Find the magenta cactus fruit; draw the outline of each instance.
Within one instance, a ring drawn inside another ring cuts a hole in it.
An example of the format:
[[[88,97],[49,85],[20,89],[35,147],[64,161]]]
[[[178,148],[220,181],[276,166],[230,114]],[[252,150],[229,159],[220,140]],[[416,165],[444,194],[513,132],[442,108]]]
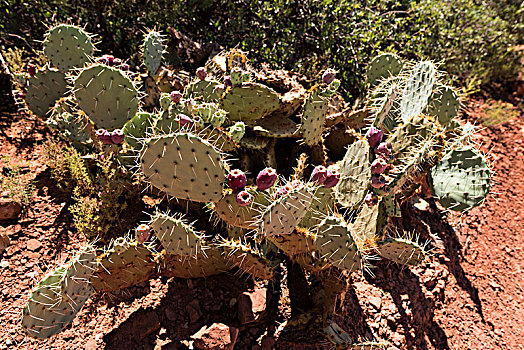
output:
[[[368,206],[372,207],[373,206],[377,204],[378,204],[378,200],[379,200],[378,196],[374,193],[370,192],[365,196],[364,200]]]
[[[291,184],[293,183],[287,183],[286,185],[282,186],[279,187],[277,191],[277,198],[284,196],[291,192],[294,188],[295,187]]]
[[[121,63],[120,70],[125,71],[129,71],[130,68],[128,64],[124,63],[122,65]]]
[[[179,115],[178,113],[177,119],[180,126],[192,125],[193,124],[193,120],[188,116],[184,114],[180,113]]]
[[[140,224],[135,230],[135,237],[138,244],[143,244],[149,239],[151,230],[149,226],[145,224]]]
[[[108,131],[104,129],[98,129],[96,132],[96,136],[97,138],[102,144],[107,145],[114,143],[112,142],[111,133]]]
[[[201,67],[197,69],[196,74],[197,78],[202,81],[206,79],[207,73],[205,67]]]
[[[108,60],[106,56],[107,55],[103,55],[103,56],[98,58],[97,61],[98,62],[103,64],[108,65]]]
[[[327,170],[325,166],[319,165],[313,169],[313,171],[311,175],[311,181],[317,184],[318,185],[324,184],[325,180],[326,180],[328,171]]]
[[[28,64],[27,67],[27,71],[31,77],[34,77],[36,73],[36,66],[32,64]]]
[[[113,63],[113,65],[118,66],[120,66],[122,64],[122,60],[118,58],[114,58]]]
[[[109,66],[113,66],[114,64],[114,60],[115,60],[114,56],[110,55],[103,55],[106,57],[107,63]]]
[[[227,182],[229,187],[234,191],[239,191],[244,189],[246,185],[247,181],[246,175],[243,171],[238,169],[233,169],[235,170],[230,171],[228,175],[227,176]]]
[[[277,179],[277,174],[275,169],[268,167],[259,172],[259,173],[256,180],[257,188],[260,190],[264,190],[268,189],[273,186]]]
[[[384,187],[386,183],[386,180],[384,176],[382,175],[373,175],[371,179],[371,186],[374,188],[378,189]]]
[[[124,132],[120,129],[116,129],[112,131],[111,135],[111,139],[112,143],[117,144],[121,144],[124,140]]]
[[[379,157],[372,162],[371,167],[371,173],[374,174],[382,174],[385,170],[387,166],[387,163],[385,159],[381,157]]]
[[[174,103],[179,103],[182,97],[182,93],[179,91],[172,91],[170,94],[171,101]]]
[[[376,146],[374,150],[375,154],[380,155],[382,154],[387,156],[391,154],[392,152],[392,147],[391,143],[386,142],[382,142],[377,146]]]
[[[246,206],[250,204],[253,198],[253,197],[249,192],[245,191],[239,191],[241,192],[237,193],[236,198],[237,204],[240,206]]]
[[[323,73],[322,78],[322,83],[327,84],[329,84],[334,81],[336,73],[334,69],[329,68]]]
[[[233,83],[232,85],[231,77],[228,75],[226,76],[224,76],[223,81],[225,87],[232,87]]]
[[[371,148],[375,148],[382,140],[383,136],[383,132],[379,129],[375,127],[372,126],[368,131],[366,134],[366,137]]]
[[[329,188],[336,186],[340,179],[340,174],[338,170],[334,168],[328,168],[327,171],[327,175],[324,183],[324,187]]]

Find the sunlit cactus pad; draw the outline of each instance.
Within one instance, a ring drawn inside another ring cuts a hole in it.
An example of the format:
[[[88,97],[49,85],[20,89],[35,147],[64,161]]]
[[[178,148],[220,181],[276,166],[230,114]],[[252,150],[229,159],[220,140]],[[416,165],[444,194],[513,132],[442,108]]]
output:
[[[181,256],[190,256],[195,257],[202,249],[202,234],[196,232],[192,226],[184,222],[181,218],[159,213],[152,218],[151,225],[155,234],[160,241],[161,244],[168,254],[175,254]]]
[[[396,238],[392,238],[378,243],[377,250],[380,256],[387,259],[402,265],[409,265],[416,266],[423,262],[427,256],[427,252],[425,252],[424,247],[415,242],[406,239]]]
[[[394,76],[400,73],[403,64],[401,60],[397,55],[390,53],[386,53],[375,57],[369,64],[366,71],[367,75],[368,81],[372,85],[377,83],[384,79]]]
[[[67,91],[67,85],[64,73],[61,72],[55,69],[44,69],[37,72],[34,77],[30,77],[25,98],[25,100],[29,109],[38,116],[43,118],[46,117],[50,109]]]
[[[141,154],[141,167],[143,172],[153,186],[174,197],[200,202],[217,202],[221,199],[225,180],[225,163],[220,153],[208,142],[192,134],[177,133],[170,135],[155,137],[148,142]]]
[[[222,108],[228,112],[228,117],[234,121],[247,121],[259,119],[268,115],[277,110],[280,106],[279,99],[279,95],[272,89],[260,84],[246,82],[239,86],[236,86],[232,88],[226,93],[222,102]]]
[[[65,72],[74,68],[81,68],[88,63],[93,55],[95,49],[90,36],[81,28],[73,25],[61,24],[50,29],[46,35],[43,43],[44,47],[44,52],[54,66],[60,70]]]
[[[354,143],[348,148],[340,167],[340,180],[335,187],[335,194],[339,204],[345,207],[352,208],[364,199],[371,176],[370,163],[369,159],[370,155],[370,149],[367,141],[361,140]]]
[[[83,69],[74,82],[74,94],[80,107],[98,128],[113,129],[122,127],[125,123],[135,115],[138,109],[138,93],[130,78],[118,69],[100,64],[96,64],[84,69]]]

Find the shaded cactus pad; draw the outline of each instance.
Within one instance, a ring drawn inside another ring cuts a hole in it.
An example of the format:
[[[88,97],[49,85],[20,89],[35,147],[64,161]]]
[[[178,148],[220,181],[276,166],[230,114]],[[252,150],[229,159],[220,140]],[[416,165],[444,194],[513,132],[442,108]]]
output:
[[[54,106],[57,101],[67,92],[67,85],[64,73],[54,69],[38,71],[35,76],[30,78],[25,98],[28,108],[36,115],[43,118],[48,114],[50,108]]]

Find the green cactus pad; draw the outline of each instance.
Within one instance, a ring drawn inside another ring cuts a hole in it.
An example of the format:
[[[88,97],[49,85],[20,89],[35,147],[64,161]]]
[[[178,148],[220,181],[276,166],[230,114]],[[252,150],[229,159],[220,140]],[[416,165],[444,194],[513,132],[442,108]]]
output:
[[[267,239],[277,246],[280,250],[284,251],[287,256],[292,257],[302,254],[309,253],[314,250],[313,235],[305,230],[294,230],[291,234],[285,235],[266,236]]]
[[[236,143],[228,132],[221,128],[205,128],[200,133],[203,137],[212,142],[213,145],[218,149],[223,152],[230,152],[234,150],[238,147],[237,143]]]
[[[202,250],[202,241],[203,235],[195,231],[193,227],[184,222],[182,219],[159,213],[152,218],[150,225],[153,229],[154,233],[168,254],[172,254],[185,257],[189,256],[194,257]]]
[[[382,202],[384,206],[387,216],[392,217],[401,217],[401,210],[399,205],[395,198],[394,194],[390,194],[389,196],[383,197]]]
[[[460,102],[457,94],[452,87],[444,86],[439,86],[439,88],[433,93],[430,104],[428,106],[428,113],[437,117],[441,125],[447,125],[453,118],[457,116],[460,106]]]
[[[371,177],[370,163],[369,159],[370,155],[370,150],[368,142],[363,139],[352,144],[348,149],[340,166],[340,180],[334,188],[336,198],[339,204],[350,209],[362,201],[366,193]]]
[[[258,135],[263,136],[276,138],[299,137],[300,135],[299,131],[300,125],[288,118],[284,117],[280,114],[272,114],[272,115],[256,121],[256,123],[253,128],[254,132]]]
[[[469,147],[461,147],[449,153],[437,164],[432,168],[428,177],[429,183],[434,194],[438,199],[441,205],[452,210],[463,212],[482,203],[490,191],[491,172],[487,162],[477,149]]]
[[[188,278],[199,278],[208,277],[226,272],[232,269],[234,266],[220,249],[214,247],[206,250],[205,253],[201,252],[195,257],[185,257],[174,255],[167,255],[160,265],[160,275],[167,277]]]
[[[400,112],[402,121],[407,122],[413,117],[421,114],[428,104],[428,100],[433,91],[433,87],[437,78],[437,72],[434,64],[428,61],[424,61],[417,64],[413,69],[406,82],[406,84],[402,92],[402,96],[400,104]]]
[[[221,199],[225,181],[225,162],[219,152],[205,140],[191,134],[176,133],[169,135],[152,138],[141,153],[141,164],[142,170],[153,186],[168,194],[177,198],[186,199],[199,202],[217,202]]]
[[[240,86],[236,86],[230,89],[225,95],[222,101],[222,108],[228,112],[229,119],[233,121],[250,121],[259,119],[269,115],[279,108],[279,95],[272,89],[263,85],[255,83],[244,83]]]
[[[237,241],[231,240],[227,240],[222,245],[225,251],[225,255],[231,264],[239,269],[243,273],[251,275],[253,277],[264,280],[268,280],[274,277],[274,270],[270,265],[269,260],[264,257],[258,249],[254,249],[246,244],[243,244]]]
[[[375,205],[371,207],[364,203],[361,208],[360,212],[354,222],[350,225],[351,229],[351,234],[354,240],[360,248],[367,246],[370,243],[374,242],[376,238],[376,231],[379,212],[379,204]]]
[[[313,194],[312,190],[306,186],[294,190],[285,196],[275,201],[271,204],[267,208],[260,219],[260,223],[261,231],[264,236],[283,235],[291,234],[306,214],[312,204]]]
[[[244,136],[239,142],[238,140],[238,144],[242,147],[254,150],[259,150],[263,149],[268,146],[270,139],[262,137],[252,136]]]
[[[147,134],[151,132],[154,125],[156,121],[156,116],[153,114],[145,112],[139,112],[132,118],[125,123],[122,129],[124,133],[126,142],[133,150],[137,151],[141,150],[143,144],[138,140],[146,138]]]
[[[118,69],[99,64],[95,64],[85,69],[83,69],[74,82],[74,93],[79,106],[93,122],[98,128],[104,128],[109,130],[122,127],[125,123],[135,115],[138,109],[138,92],[129,78]]]
[[[202,100],[206,102],[219,102],[224,91],[224,85],[214,80],[197,80],[189,84],[188,84],[184,92],[184,99]]]
[[[299,226],[305,228],[310,228],[315,226],[319,224],[322,220],[329,212],[335,205],[336,201],[334,194],[333,189],[320,186],[315,191],[311,206],[301,221]]]
[[[313,146],[319,144],[322,138],[323,125],[326,119],[326,114],[329,104],[329,100],[321,95],[322,93],[322,88],[318,88],[310,94],[311,95],[305,104],[303,114],[301,118],[302,126],[301,130],[304,141],[308,146]]]
[[[402,265],[410,265],[415,266],[421,264],[425,259],[427,255],[423,247],[416,243],[408,240],[397,238],[392,238],[378,243],[377,250],[380,256],[387,259]]]
[[[27,92],[25,96],[25,100],[29,109],[35,114],[40,117],[45,118],[50,110],[55,104],[67,91],[67,84],[64,73],[54,69],[39,70],[35,75],[28,80]]]
[[[156,73],[160,67],[162,63],[162,57],[164,50],[164,39],[162,35],[158,32],[154,31],[149,31],[146,36],[142,47],[142,51],[144,62],[148,71],[149,75],[153,77]]]
[[[90,61],[95,49],[90,36],[82,28],[72,25],[60,24],[50,29],[43,42],[44,52],[53,65],[61,71],[65,72],[74,68],[82,68]]]
[[[372,85],[376,84],[382,80],[389,78],[391,76],[395,76],[399,74],[402,68],[403,64],[401,60],[397,55],[390,53],[386,53],[378,56],[373,59],[368,65],[366,75],[367,73],[368,82]]]
[[[98,258],[99,266],[90,279],[91,284],[96,291],[101,292],[115,291],[120,289],[129,287],[148,280],[154,274],[156,265],[153,258],[153,253],[147,246],[139,245],[135,242],[129,242],[122,239],[117,239],[112,245],[110,249]]]
[[[215,204],[214,209],[219,218],[230,225],[238,227],[254,229],[257,225],[257,217],[259,216],[261,208],[268,205],[267,201],[264,194],[255,190],[247,189],[253,196],[252,202],[247,206],[239,206],[236,200],[236,194],[231,192],[225,195]]]
[[[71,113],[64,111],[62,108],[58,108],[52,112],[51,117],[46,120],[46,124],[51,128],[58,130],[61,137],[71,142],[76,146],[85,146],[92,143],[91,137],[86,130],[87,124],[80,115],[72,115]],[[62,112],[58,111],[62,110]]]
[[[335,217],[326,217],[318,226],[314,243],[315,248],[317,249],[321,258],[326,259],[331,262],[339,268],[350,271],[355,271],[359,269],[363,266],[363,260],[353,239],[349,231],[349,227],[341,218]]]

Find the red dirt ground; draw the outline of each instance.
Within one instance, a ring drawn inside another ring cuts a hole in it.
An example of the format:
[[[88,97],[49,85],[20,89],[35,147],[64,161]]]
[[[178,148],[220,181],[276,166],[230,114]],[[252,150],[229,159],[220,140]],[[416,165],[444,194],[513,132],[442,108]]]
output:
[[[374,270],[375,277],[354,273],[351,279],[353,288],[348,291],[337,322],[354,337],[373,338],[385,341],[390,349],[524,349],[524,281],[522,277],[524,242],[521,235],[524,223],[524,116],[521,110],[517,118],[482,130],[477,139],[484,151],[488,152],[496,172],[492,194],[484,204],[461,217],[441,212],[432,200],[427,211],[410,210],[402,224],[407,228],[415,229],[435,247],[433,257],[421,267],[404,269],[382,263]],[[50,134],[40,120],[24,114],[0,116],[0,154],[9,156],[11,163],[29,167],[24,176],[35,181],[36,189],[32,204],[18,222],[1,223],[10,235],[11,244],[1,256],[0,349],[189,349],[181,341],[186,340],[204,325],[220,322],[241,328],[235,349],[254,349],[266,326],[256,324],[240,327],[236,315],[236,296],[252,287],[248,281],[227,274],[203,280],[156,279],[120,292],[92,297],[69,328],[44,342],[26,337],[19,326],[19,316],[32,285],[47,268],[55,266],[85,242],[72,228],[71,216],[67,208],[71,200],[56,188],[44,163],[44,142]],[[470,101],[466,119],[473,122],[478,120],[483,101]],[[319,349],[324,347],[314,344],[293,346],[286,340],[277,340],[276,348]]]

